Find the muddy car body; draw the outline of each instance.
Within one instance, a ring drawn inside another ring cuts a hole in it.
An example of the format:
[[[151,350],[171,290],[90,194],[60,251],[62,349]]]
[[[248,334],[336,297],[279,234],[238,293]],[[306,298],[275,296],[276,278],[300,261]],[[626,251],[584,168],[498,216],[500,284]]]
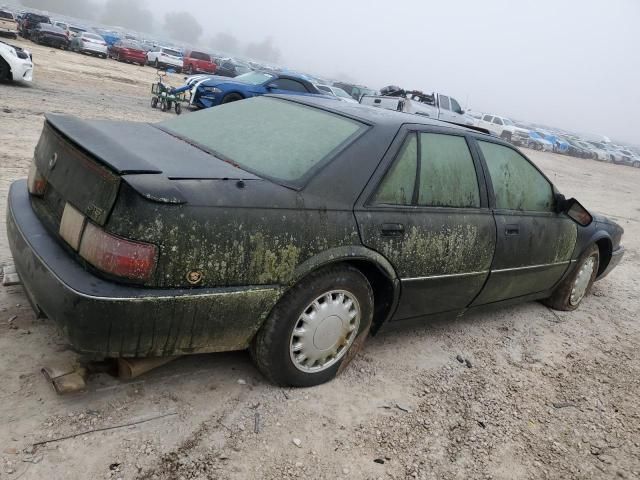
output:
[[[75,350],[99,357],[145,357],[243,349],[250,346],[259,368],[278,384],[312,385],[332,378],[369,333],[389,322],[459,314],[479,306],[543,298],[556,308],[575,309],[595,278],[604,277],[622,257],[621,228],[603,217],[593,219],[575,201],[566,201],[528,160],[505,141],[471,130],[410,115],[314,97],[266,96],[209,109],[155,125],[129,122],[87,121],[60,115],[48,115],[28,179],[10,186],[7,229],[15,264],[34,309],[61,324]],[[525,180],[506,185],[500,180],[521,173]],[[502,171],[521,161],[521,170]]]

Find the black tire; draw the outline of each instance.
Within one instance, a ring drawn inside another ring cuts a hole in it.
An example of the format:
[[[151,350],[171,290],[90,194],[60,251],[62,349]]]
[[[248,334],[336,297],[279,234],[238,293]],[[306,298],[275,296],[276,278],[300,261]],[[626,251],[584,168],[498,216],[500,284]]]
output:
[[[165,112],[167,109],[167,103],[164,99],[162,100],[161,101],[161,111]]]
[[[310,274],[286,292],[270,313],[267,319],[252,341],[250,352],[255,364],[262,374],[275,384],[283,386],[308,387],[324,383],[334,378],[349,362],[368,334],[372,322],[374,299],[371,287],[365,276],[357,269],[348,265],[338,265],[324,268]],[[339,359],[325,369],[317,372],[304,372],[294,365],[290,352],[290,344],[294,329],[299,324],[301,316],[314,300],[333,290],[343,290],[358,301],[361,313],[359,327],[350,346]]]
[[[223,104],[241,100],[245,98],[240,95],[240,94],[235,93],[231,93],[222,98],[224,99],[222,99],[221,103]]]
[[[577,309],[584,297],[588,295],[597,275],[599,266],[600,259],[598,246],[593,244],[583,252],[577,261],[573,271],[558,285],[551,296],[542,302],[553,309],[564,311],[571,311]],[[584,266],[592,257],[594,261],[594,265],[592,273],[583,296],[576,301],[572,302],[571,298],[573,289],[580,272]]]
[[[181,104],[178,102],[176,102],[174,108],[176,114],[179,115],[181,114],[181,109],[182,111]]]
[[[191,75],[195,72],[193,72],[193,67],[192,65],[188,65],[186,70],[185,73],[189,75]]]
[[[504,130],[501,134],[501,138],[506,141],[511,143],[512,138],[512,134],[510,132],[506,132]]]
[[[11,71],[9,66],[7,62],[2,58],[0,56],[0,81],[8,81],[12,79]]]
[[[154,67],[157,69],[159,69],[159,63],[157,59],[157,57],[154,63]]]
[[[157,97],[156,97],[152,97],[151,102],[151,107],[155,109],[156,107],[157,109],[158,99]]]

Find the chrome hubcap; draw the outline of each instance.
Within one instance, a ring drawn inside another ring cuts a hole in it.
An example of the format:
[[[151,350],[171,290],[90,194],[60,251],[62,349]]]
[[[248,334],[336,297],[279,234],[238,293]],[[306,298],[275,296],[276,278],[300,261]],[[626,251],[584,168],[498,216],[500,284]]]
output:
[[[355,297],[349,292],[342,290],[332,290],[321,295],[308,305],[300,316],[292,332],[290,340],[290,357],[296,368],[306,373],[315,373],[329,368],[344,356],[353,342],[357,334],[361,316],[360,307]]]
[[[589,257],[582,265],[577,275],[571,292],[570,299],[571,305],[575,306],[581,301],[585,294],[592,276],[595,266],[595,257]]]

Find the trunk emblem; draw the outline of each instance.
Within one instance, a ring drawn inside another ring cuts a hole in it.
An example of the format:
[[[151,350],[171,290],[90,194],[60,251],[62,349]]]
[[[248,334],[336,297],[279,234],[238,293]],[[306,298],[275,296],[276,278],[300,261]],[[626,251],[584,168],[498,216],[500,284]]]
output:
[[[49,169],[52,170],[55,168],[57,161],[58,155],[56,151],[52,156],[49,161]]]
[[[202,272],[198,271],[191,271],[187,273],[186,278],[188,282],[192,285],[196,285],[202,281],[203,276]]]

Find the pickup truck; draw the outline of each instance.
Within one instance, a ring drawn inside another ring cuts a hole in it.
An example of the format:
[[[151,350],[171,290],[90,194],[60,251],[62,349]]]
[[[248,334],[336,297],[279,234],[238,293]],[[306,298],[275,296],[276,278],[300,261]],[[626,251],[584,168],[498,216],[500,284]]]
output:
[[[8,11],[0,9],[0,35],[8,35],[16,39],[18,35],[18,25],[12,13]]]
[[[515,145],[524,144],[530,139],[529,130],[518,127],[508,118],[495,115],[485,114],[477,123],[478,126],[486,129],[505,140],[517,144]]]
[[[395,86],[390,86],[380,90],[381,95],[363,95],[360,99],[360,104],[376,107],[397,111],[425,116],[431,118],[464,125],[474,126],[475,122],[473,118],[465,114],[459,103],[455,98],[437,93],[426,94],[420,91],[407,91]]]

